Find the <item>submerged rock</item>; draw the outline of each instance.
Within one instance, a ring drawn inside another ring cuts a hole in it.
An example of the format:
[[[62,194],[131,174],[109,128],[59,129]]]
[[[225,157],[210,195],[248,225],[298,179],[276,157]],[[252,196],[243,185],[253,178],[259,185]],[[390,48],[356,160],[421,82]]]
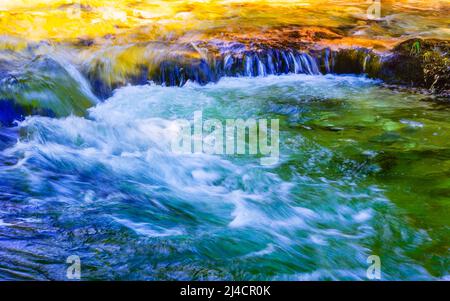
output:
[[[20,120],[29,115],[39,115],[53,117],[60,117],[67,116],[72,114],[81,116],[85,114],[87,109],[96,103],[95,97],[89,90],[88,83],[82,81],[84,80],[75,68],[68,63],[64,64],[56,59],[46,55],[38,56],[23,64],[22,68],[10,70],[6,69],[3,76],[0,80],[0,100],[1,122],[3,126],[11,126],[14,120]]]

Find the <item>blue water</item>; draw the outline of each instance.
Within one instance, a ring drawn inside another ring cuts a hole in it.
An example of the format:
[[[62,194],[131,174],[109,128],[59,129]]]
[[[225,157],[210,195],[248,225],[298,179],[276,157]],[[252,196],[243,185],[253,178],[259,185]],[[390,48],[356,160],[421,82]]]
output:
[[[381,257],[382,280],[437,279],[448,277],[448,246],[445,241],[448,233],[448,199],[441,204],[445,210],[438,217],[439,225],[414,223],[416,212],[398,200],[383,164],[379,147],[389,147],[390,132],[409,127],[399,119],[418,119],[408,109],[415,105],[431,110],[421,96],[391,91],[364,77],[288,75],[259,78],[224,78],[218,83],[204,86],[188,83],[185,87],[129,86],[116,90],[112,97],[90,109],[86,117],[71,116],[66,118],[28,117],[9,133],[0,156],[0,279],[66,279],[66,258],[71,255],[80,256],[83,280],[367,280],[368,256],[376,255]],[[170,148],[171,140],[178,130],[175,120],[179,118],[192,119],[194,111],[203,111],[204,118],[269,118],[280,118],[280,161],[275,166],[260,166],[258,156],[225,156],[201,154],[174,154]],[[430,113],[430,126],[443,126],[437,116]],[[414,133],[404,132],[404,139],[414,139]],[[406,179],[396,187],[408,187]],[[382,140],[368,144],[375,137]],[[394,143],[402,141],[394,135]]]

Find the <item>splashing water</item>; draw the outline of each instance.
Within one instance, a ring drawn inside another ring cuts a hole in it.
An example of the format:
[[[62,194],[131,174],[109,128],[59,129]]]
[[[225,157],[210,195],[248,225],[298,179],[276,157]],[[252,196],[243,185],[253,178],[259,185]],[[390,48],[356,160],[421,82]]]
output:
[[[204,86],[188,83],[185,87],[129,86],[117,90],[111,98],[90,109],[87,118],[71,116],[61,119],[33,116],[18,124],[21,138],[0,153],[0,279],[65,279],[65,258],[71,255],[81,256],[83,279],[272,280],[297,280],[366,279],[367,256],[378,255],[382,261],[382,279],[428,279],[445,277],[448,273],[448,165],[450,161],[450,125],[446,121],[450,108],[426,101],[422,96],[388,90],[363,77],[339,76],[284,75],[252,78],[224,78],[218,83]],[[205,118],[280,118],[280,164],[270,168],[259,165],[257,156],[215,156],[203,154],[182,155],[172,153],[170,147],[171,137],[176,134],[175,118],[191,119],[195,110],[202,110]]]

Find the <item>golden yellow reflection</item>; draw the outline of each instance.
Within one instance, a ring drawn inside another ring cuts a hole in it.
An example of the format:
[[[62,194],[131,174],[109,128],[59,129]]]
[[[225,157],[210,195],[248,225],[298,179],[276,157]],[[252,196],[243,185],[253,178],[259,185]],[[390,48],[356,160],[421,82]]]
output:
[[[381,15],[377,18],[371,18],[367,12],[374,0],[352,0],[348,1],[336,0],[277,0],[273,1],[259,0],[139,0],[124,0],[120,1],[104,0],[0,0],[0,34],[25,38],[29,40],[43,40],[68,41],[80,39],[93,39],[118,43],[126,43],[138,41],[163,40],[215,37],[223,35],[243,35],[254,36],[270,34],[272,29],[278,29],[284,27],[323,27],[331,29],[342,36],[340,43],[385,43],[402,37],[415,36],[450,38],[449,24],[450,0],[411,0],[381,1]]]

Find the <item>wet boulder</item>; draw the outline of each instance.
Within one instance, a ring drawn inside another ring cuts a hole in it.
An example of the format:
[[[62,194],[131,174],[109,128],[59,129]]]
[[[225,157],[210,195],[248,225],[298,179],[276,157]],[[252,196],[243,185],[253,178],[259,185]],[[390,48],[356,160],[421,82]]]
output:
[[[369,77],[376,78],[378,77],[380,68],[381,61],[380,56],[376,53],[369,49],[363,48],[349,48],[347,49],[342,49],[335,51],[332,55],[332,61],[330,62],[331,68],[331,72],[337,74],[367,74]]]
[[[379,76],[380,78],[389,83],[429,89],[433,92],[442,93],[450,90],[450,42],[442,40],[430,39],[425,40],[421,39],[412,39],[401,43],[392,50],[391,54],[384,58]]]
[[[64,65],[60,62],[48,56],[38,56],[24,63],[22,68],[9,71],[0,81],[0,103],[2,111],[1,121],[3,125],[11,125],[11,122],[29,115],[40,115],[52,117],[62,117],[70,115],[76,115],[81,116],[85,115],[87,109],[96,103],[96,99],[89,90],[89,86],[79,75],[74,67],[68,65]]]

